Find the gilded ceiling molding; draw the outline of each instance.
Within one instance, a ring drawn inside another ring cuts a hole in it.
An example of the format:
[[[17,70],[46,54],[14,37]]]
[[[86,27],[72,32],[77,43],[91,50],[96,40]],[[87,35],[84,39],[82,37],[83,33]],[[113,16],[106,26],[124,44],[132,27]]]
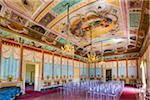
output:
[[[53,0],[53,1],[49,3],[47,7],[43,9],[43,10],[35,19],[36,22],[38,22],[49,12],[52,8],[53,7],[57,5],[59,3],[58,0]]]
[[[82,2],[78,5],[74,6],[70,8],[70,14],[80,9],[81,8],[94,2],[96,2],[96,0],[90,0],[86,2]],[[62,19],[67,16],[67,11],[65,11],[65,12],[61,14],[56,18],[52,21],[50,21],[52,22],[48,24],[47,27],[47,28],[51,28],[52,27],[58,22]]]

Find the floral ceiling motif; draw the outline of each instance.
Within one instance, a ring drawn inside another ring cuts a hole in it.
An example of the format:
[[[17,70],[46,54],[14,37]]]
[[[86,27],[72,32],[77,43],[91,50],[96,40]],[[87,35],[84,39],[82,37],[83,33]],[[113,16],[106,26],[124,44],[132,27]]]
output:
[[[103,49],[105,54],[115,54],[120,53],[133,52],[137,51],[141,48],[145,35],[147,29],[144,24],[140,24],[142,20],[144,22],[149,20],[149,15],[146,13],[149,8],[148,6],[149,2],[141,0],[2,0],[0,3],[0,10],[1,16],[16,23],[7,22],[7,26],[5,22],[1,21],[2,25],[12,30],[21,34],[25,34],[30,37],[35,38],[50,45],[55,46],[59,48],[66,43],[67,36],[66,32],[67,12],[67,3],[71,4],[70,5],[70,9],[69,13],[70,13],[69,19],[70,23],[69,32],[69,40],[75,47],[76,52],[74,53],[84,56],[90,51],[90,32],[92,32],[93,41],[93,49],[98,56],[102,53],[100,46],[103,41]]]

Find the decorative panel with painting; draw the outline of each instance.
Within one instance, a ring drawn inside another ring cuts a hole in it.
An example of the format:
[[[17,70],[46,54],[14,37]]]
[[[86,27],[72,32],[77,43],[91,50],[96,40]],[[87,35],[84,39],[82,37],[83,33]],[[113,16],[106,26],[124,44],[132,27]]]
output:
[[[83,76],[87,76],[87,64],[85,63],[83,63],[83,70],[82,74]]]
[[[52,55],[46,54],[44,54],[44,79],[48,79],[47,80],[51,78],[52,78],[52,71],[53,59]]]
[[[67,68],[68,66],[67,61],[69,61],[65,58],[62,58],[62,77],[65,78],[67,77]]]
[[[128,77],[131,78],[136,78],[137,76],[137,65],[136,60],[128,60]]]
[[[60,63],[61,65],[60,57],[58,56],[54,56],[54,76],[55,78],[59,78],[60,76]]]
[[[94,77],[95,73],[95,70],[94,63],[91,63],[90,66],[90,77]]]
[[[71,78],[73,75],[73,60],[68,60],[68,76]]]
[[[102,77],[102,65],[100,63],[96,63],[96,76],[98,77]]]
[[[2,45],[2,54],[1,61],[2,59],[1,63],[2,61],[1,66],[1,75],[0,75],[2,79],[7,80],[10,75],[12,78],[12,80],[18,80],[19,76],[20,62],[20,48],[12,46],[6,45]]]
[[[84,63],[82,62],[80,62],[80,75],[81,77],[85,76],[84,73]]]
[[[114,77],[116,80],[117,76],[117,62],[115,61],[113,61],[112,64],[113,75],[113,79]]]
[[[119,78],[125,78],[126,76],[126,60],[121,60],[123,61],[118,61],[118,74]]]
[[[41,64],[42,60],[42,53],[31,50],[24,49],[23,52],[23,57],[24,61],[35,62],[40,62]]]

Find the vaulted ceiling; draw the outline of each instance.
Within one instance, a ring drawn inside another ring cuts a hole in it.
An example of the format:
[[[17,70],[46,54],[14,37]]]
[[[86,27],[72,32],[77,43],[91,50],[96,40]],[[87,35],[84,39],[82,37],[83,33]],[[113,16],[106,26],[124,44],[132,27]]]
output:
[[[103,43],[103,50],[105,55],[122,54],[132,52],[138,52],[141,47],[147,31],[149,24],[149,2],[144,0],[1,0],[2,10],[1,12],[3,19],[10,21],[7,27],[19,33],[46,43],[55,47],[59,49],[66,43],[66,40],[69,40],[75,47],[75,54],[86,57],[86,55],[90,50],[91,43],[90,40],[90,32],[92,32],[92,36],[93,48],[97,55],[101,55],[101,43]],[[70,35],[66,34],[67,14],[67,8],[66,4],[69,2],[70,5],[69,18],[70,23],[69,34]]]

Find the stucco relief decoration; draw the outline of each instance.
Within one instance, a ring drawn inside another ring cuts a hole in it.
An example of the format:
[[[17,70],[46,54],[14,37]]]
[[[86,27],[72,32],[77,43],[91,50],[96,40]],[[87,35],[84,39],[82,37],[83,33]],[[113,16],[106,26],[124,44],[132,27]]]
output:
[[[19,48],[7,45],[2,45],[2,49],[3,47],[2,52],[2,56],[5,58],[10,58],[8,57],[13,56],[14,59],[19,59],[20,57],[20,49]]]
[[[112,68],[112,62],[107,62],[106,65],[107,68]]]
[[[94,63],[91,63],[90,66],[90,68],[94,68]]]
[[[118,61],[118,66],[121,67],[127,66],[126,65],[126,61]]]
[[[83,67],[83,62],[80,62],[80,67],[84,68]]]
[[[40,62],[42,61],[42,53],[39,53],[35,51],[28,50],[24,50],[23,53],[24,60],[27,61]]]
[[[54,64],[60,64],[60,57],[58,56],[54,56]]]
[[[68,60],[68,64],[69,66],[73,66],[73,60]]]
[[[112,64],[113,67],[117,67],[117,62],[115,61],[113,61]]]
[[[84,68],[88,67],[87,66],[86,62],[85,64],[84,62]]]
[[[79,62],[78,61],[74,61],[74,67],[79,68]]]
[[[44,63],[52,63],[52,55],[46,54],[44,54]]]
[[[67,59],[66,58],[62,58],[62,65],[67,65]]]
[[[27,20],[13,12],[12,11],[9,19],[10,19],[15,23],[7,24],[7,26],[8,28],[16,32],[21,33],[25,33],[28,31],[22,26],[23,25],[26,25],[24,24],[28,21]],[[20,24],[21,24],[23,24],[21,26]],[[18,22],[19,24],[17,24]]]
[[[136,60],[128,60],[128,66],[131,67],[136,67]]]

